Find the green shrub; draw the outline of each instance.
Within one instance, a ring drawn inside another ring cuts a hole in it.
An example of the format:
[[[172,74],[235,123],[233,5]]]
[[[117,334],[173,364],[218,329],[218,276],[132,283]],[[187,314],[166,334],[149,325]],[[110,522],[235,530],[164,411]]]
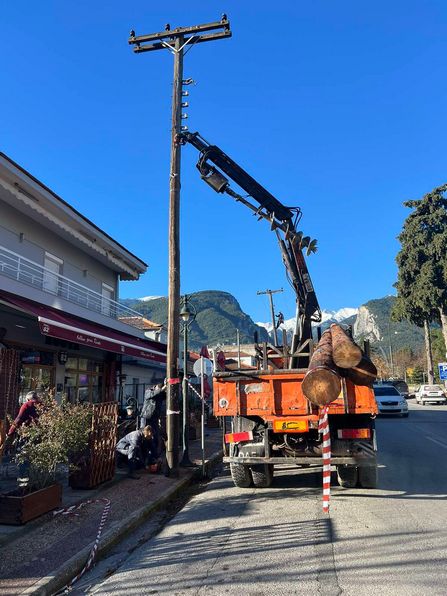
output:
[[[17,463],[29,462],[29,489],[39,489],[52,484],[55,482],[56,469],[58,464],[69,464],[74,455],[86,448],[91,428],[92,412],[90,404],[73,404],[63,399],[60,404],[55,400],[51,391],[40,395],[40,403],[37,407],[39,415],[38,420],[28,426],[24,425],[17,429],[19,447],[16,457]]]

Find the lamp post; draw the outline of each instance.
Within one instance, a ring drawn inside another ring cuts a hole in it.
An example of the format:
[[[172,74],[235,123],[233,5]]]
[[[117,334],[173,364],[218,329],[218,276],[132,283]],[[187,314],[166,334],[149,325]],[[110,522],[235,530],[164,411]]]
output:
[[[194,466],[189,457],[189,411],[188,388],[188,377],[187,373],[188,359],[188,331],[196,316],[196,312],[193,304],[189,302],[188,295],[183,296],[183,305],[180,313],[180,317],[183,323],[183,337],[184,341],[183,352],[183,368],[184,374],[182,384],[183,412],[183,426],[182,433],[183,453],[180,466],[185,467]],[[192,310],[188,309],[189,304],[192,308]]]

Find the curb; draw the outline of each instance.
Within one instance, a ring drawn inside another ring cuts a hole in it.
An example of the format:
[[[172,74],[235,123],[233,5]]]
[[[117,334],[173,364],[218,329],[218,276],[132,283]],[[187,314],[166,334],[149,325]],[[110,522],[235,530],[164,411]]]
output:
[[[179,492],[190,484],[193,478],[201,477],[201,465],[187,473],[186,477],[179,481],[172,487],[160,495],[156,500],[134,512],[121,522],[116,522],[102,537],[98,547],[97,560],[116,544],[127,534],[133,530],[161,506],[176,496]],[[30,595],[39,596],[52,596],[60,590],[75,576],[81,571],[86,562],[94,543],[92,542],[54,571],[52,575],[45,576],[28,588],[20,593],[20,596]],[[210,456],[205,463],[206,478],[210,476],[212,470],[222,459],[223,451],[218,451]]]

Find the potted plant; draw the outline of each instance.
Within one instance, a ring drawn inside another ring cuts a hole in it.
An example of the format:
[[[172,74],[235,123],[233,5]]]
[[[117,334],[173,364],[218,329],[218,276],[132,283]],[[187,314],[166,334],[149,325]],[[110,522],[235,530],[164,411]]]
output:
[[[18,447],[15,459],[16,463],[27,466],[29,479],[26,486],[20,486],[14,491],[0,496],[0,523],[13,524],[22,524],[59,506],[62,499],[62,486],[56,482],[56,470],[58,464],[69,464],[72,455],[86,448],[91,424],[91,406],[87,404],[72,404],[63,399],[60,404],[55,400],[52,392],[46,392],[40,395],[37,421],[27,426],[23,425],[16,430]]]

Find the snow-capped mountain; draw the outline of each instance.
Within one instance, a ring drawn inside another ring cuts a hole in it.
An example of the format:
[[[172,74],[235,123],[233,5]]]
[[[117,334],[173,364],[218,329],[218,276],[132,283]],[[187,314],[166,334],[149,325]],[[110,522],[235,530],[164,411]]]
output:
[[[327,321],[334,322],[340,322],[354,315],[357,315],[359,309],[357,308],[346,307],[340,309],[336,311],[326,310],[322,310],[322,323],[329,322]]]
[[[145,296],[147,297],[138,298],[137,300],[145,302],[147,302],[155,299],[162,298],[162,296]]]
[[[346,307],[336,311],[330,310],[322,310],[322,320],[321,325],[327,327],[332,323],[336,322],[338,323],[352,316],[357,315],[359,309],[357,308]],[[294,317],[284,321],[284,322],[280,327],[280,329],[285,329],[288,335],[293,334],[295,327],[295,317]],[[257,322],[256,324],[266,329],[270,335],[272,332],[273,326],[271,322]]]

